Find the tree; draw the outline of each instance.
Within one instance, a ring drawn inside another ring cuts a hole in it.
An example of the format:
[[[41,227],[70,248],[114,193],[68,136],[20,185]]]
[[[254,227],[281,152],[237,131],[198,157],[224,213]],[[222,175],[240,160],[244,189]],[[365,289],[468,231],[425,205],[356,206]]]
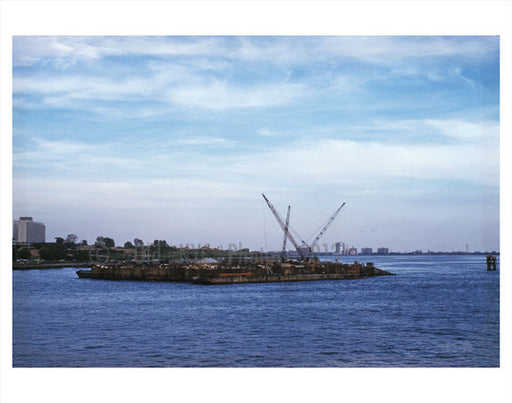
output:
[[[54,247],[51,246],[53,245],[47,244],[39,249],[39,254],[42,260],[53,260],[55,259],[54,255]]]
[[[129,249],[133,249],[134,247],[134,246],[131,242],[127,241],[126,243],[125,241],[124,248]]]
[[[137,247],[142,247],[144,244],[142,240],[137,238],[135,238],[134,241],[134,246]]]
[[[76,243],[78,239],[77,235],[73,234],[68,234],[66,238],[65,243],[70,244],[74,244]]]
[[[103,236],[99,236],[96,238],[95,247],[100,248],[106,247],[105,246],[105,238]]]
[[[64,246],[60,244],[46,244],[39,249],[39,255],[42,259],[47,260],[58,260],[65,259],[67,255],[66,256],[66,251]]]
[[[152,251],[156,250],[165,251],[169,249],[170,249],[170,247],[165,240],[154,240],[153,244],[151,247]]]
[[[83,239],[85,240],[82,240],[81,245],[85,246],[89,245],[88,244],[87,240]]]
[[[65,240],[61,237],[55,237],[56,243],[58,245],[63,245],[64,241]]]
[[[17,258],[20,259],[30,259],[32,256],[30,250],[26,248],[22,248],[17,251]]]
[[[108,237],[105,237],[104,240],[106,249],[107,248],[113,248],[115,247],[115,243],[113,239]]]
[[[115,247],[115,243],[113,239],[108,237],[99,236],[96,238],[95,247],[98,248],[113,248]]]
[[[85,250],[75,250],[73,253],[73,259],[77,261],[78,262],[86,262],[88,261],[90,257],[89,255],[89,251]]]

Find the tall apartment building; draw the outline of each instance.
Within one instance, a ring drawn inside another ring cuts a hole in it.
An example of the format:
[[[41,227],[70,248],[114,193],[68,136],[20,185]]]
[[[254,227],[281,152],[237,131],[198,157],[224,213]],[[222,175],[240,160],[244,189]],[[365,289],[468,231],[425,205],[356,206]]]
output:
[[[340,255],[351,255],[357,254],[357,250],[354,254],[353,252],[353,249],[355,248],[349,248],[348,244],[343,242],[336,242],[335,245],[335,254]],[[351,252],[352,250],[352,254]]]
[[[336,242],[335,245],[335,254],[345,254],[345,244],[342,242]]]
[[[390,254],[389,253],[389,249],[384,247],[383,247],[377,249],[377,254],[382,255]]]
[[[373,253],[373,249],[368,247],[364,248],[361,248],[361,250],[360,254],[363,255],[371,255]]]
[[[45,225],[42,223],[33,221],[33,217],[20,217],[19,220],[13,220],[13,241],[19,243],[26,243],[45,242]]]

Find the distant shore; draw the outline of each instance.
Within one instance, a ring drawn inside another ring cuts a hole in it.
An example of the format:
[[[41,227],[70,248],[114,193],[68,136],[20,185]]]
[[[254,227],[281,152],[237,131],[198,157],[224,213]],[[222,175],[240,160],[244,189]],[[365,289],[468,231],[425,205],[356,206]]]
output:
[[[13,270],[21,270],[44,269],[68,268],[88,268],[92,266],[92,263],[88,263],[66,262],[64,263],[60,262],[57,263],[52,263],[30,264],[13,264]]]

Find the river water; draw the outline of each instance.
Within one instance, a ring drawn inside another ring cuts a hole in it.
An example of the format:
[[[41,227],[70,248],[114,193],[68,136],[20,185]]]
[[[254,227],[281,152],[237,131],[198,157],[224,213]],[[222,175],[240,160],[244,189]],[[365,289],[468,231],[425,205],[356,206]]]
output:
[[[373,262],[376,267],[393,272],[397,275],[356,280],[204,286],[179,283],[116,281],[79,279],[72,268],[18,271],[13,271],[13,367],[495,367],[499,366],[499,271],[487,272],[484,256],[462,255],[437,256],[387,256],[355,257],[360,262]]]

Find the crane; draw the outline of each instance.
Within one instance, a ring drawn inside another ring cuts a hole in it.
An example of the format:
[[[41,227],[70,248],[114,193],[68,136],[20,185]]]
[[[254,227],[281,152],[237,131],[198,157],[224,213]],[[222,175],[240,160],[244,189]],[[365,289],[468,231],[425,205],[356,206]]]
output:
[[[287,236],[287,237],[293,245],[301,257],[302,261],[305,257],[304,253],[303,248],[300,247],[292,235],[288,230],[288,225],[285,225],[285,224],[279,215],[274,207],[265,195],[262,192],[262,195],[277,221]]]
[[[290,210],[290,206],[289,204],[287,214],[285,227],[284,230],[284,236],[282,249],[281,256],[281,260],[283,261],[285,260],[286,252],[286,245],[288,236],[289,224]]]
[[[344,201],[341,206],[330,216],[326,224],[325,225],[314,240],[310,246],[310,252],[312,252],[312,250],[316,245],[321,237],[325,232],[334,220],[338,214],[340,210],[344,207],[345,203]]]
[[[299,255],[301,260],[307,260],[307,256],[312,252],[314,247],[315,247],[322,236],[335,219],[338,214],[345,204],[344,201],[339,208],[329,217],[326,223],[322,228],[313,242],[309,245],[305,242],[303,240],[301,241],[302,245],[300,246],[294,238],[289,230],[290,227],[289,224],[290,206],[288,206],[288,211],[287,215],[286,224],[284,223],[282,219],[279,215],[274,207],[266,196],[262,192],[262,195],[271,211],[284,232],[283,249],[282,254],[282,258],[284,258],[284,253],[286,245],[286,239],[288,238],[293,245],[297,251]]]

